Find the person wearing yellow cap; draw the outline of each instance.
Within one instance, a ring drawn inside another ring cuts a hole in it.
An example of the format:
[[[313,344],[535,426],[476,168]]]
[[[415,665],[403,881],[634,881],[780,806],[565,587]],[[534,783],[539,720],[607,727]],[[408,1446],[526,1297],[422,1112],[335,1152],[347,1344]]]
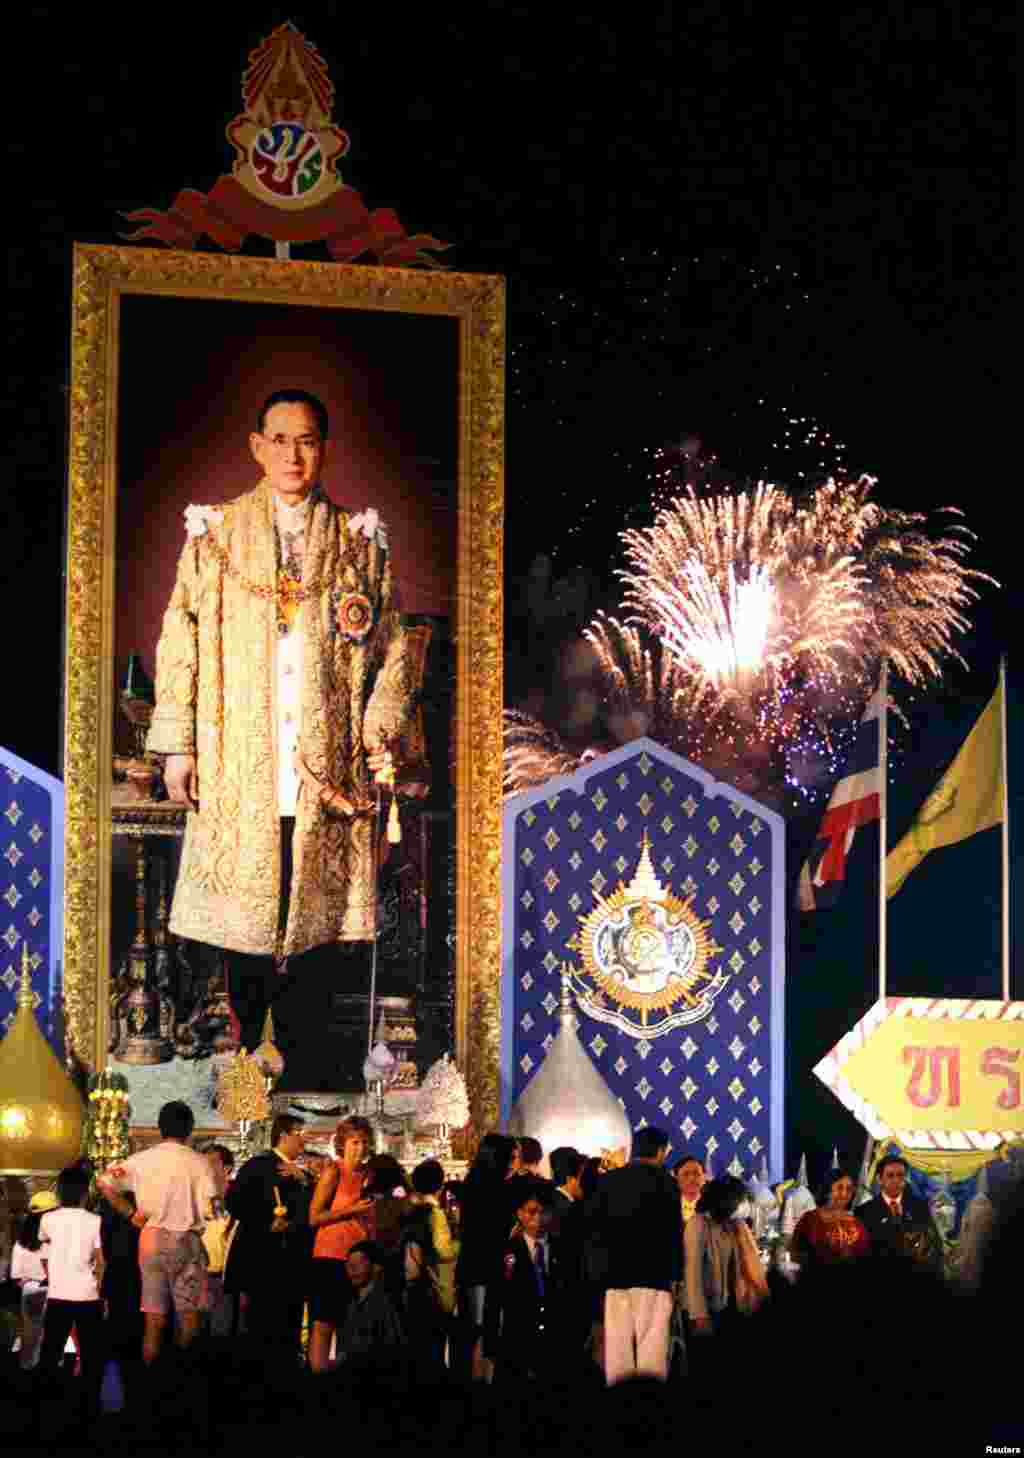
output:
[[[31,1197],[28,1213],[20,1226],[11,1257],[11,1278],[20,1288],[19,1359],[22,1370],[32,1370],[38,1365],[48,1291],[47,1273],[41,1254],[39,1227],[42,1216],[58,1207],[59,1201],[52,1191],[40,1191]]]

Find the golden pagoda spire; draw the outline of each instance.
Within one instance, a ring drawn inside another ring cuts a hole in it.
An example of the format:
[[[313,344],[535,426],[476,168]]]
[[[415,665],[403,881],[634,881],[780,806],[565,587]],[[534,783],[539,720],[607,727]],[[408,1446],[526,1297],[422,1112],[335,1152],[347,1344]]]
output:
[[[22,964],[19,988],[16,997],[16,1005],[20,1008],[27,1008],[34,1012],[35,996],[31,982],[31,963],[29,955],[27,940],[23,941]]]
[[[39,1173],[54,1174],[79,1156],[84,1108],[79,1093],[43,1035],[35,1013],[35,996],[31,980],[31,958],[27,942],[23,942],[20,983],[16,997],[16,1012],[7,1034],[0,1042],[0,1173],[16,1174]]]
[[[643,835],[641,855],[633,879],[627,889],[627,893],[631,901],[644,899],[656,903],[664,901],[666,893],[664,887],[655,874],[650,853],[650,842],[646,830]]]

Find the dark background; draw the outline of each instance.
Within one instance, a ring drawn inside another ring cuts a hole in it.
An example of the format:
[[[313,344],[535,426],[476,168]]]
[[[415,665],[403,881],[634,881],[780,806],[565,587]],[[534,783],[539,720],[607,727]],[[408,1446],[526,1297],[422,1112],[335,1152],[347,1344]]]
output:
[[[8,27],[10,345],[7,514],[9,687],[4,743],[41,767],[58,771],[61,597],[72,241],[115,242],[128,209],[169,205],[180,186],[209,187],[230,162],[222,128],[240,111],[240,78],[249,50],[278,23],[291,18],[326,56],[336,88],[335,119],[354,139],[341,173],[372,206],[395,206],[407,225],[452,240],[446,262],[508,277],[510,321],[507,502],[508,701],[559,704],[559,648],[594,607],[612,599],[618,530],[649,521],[660,451],[696,433],[729,472],[800,483],[837,463],[878,475],[881,501],[917,510],[959,504],[979,538],[973,561],[1004,584],[984,592],[964,654],[941,687],[910,701],[912,723],[893,746],[889,835],[896,840],[988,697],[1019,618],[1016,403],[1010,181],[1012,10],[988,5],[788,7],[640,4],[603,21],[548,5],[480,3],[400,15],[339,5],[250,7],[237,22],[196,6],[70,14],[54,5],[23,6]],[[857,1158],[864,1135],[808,1071],[876,995],[873,832],[859,838],[841,907],[792,922],[789,953],[789,1149],[823,1160],[832,1143]],[[999,995],[998,831],[934,855],[891,906],[890,992]],[[539,614],[526,577],[541,552],[567,589]],[[812,836],[820,805],[791,818],[791,873]],[[1010,658],[1011,822],[1020,695]]]

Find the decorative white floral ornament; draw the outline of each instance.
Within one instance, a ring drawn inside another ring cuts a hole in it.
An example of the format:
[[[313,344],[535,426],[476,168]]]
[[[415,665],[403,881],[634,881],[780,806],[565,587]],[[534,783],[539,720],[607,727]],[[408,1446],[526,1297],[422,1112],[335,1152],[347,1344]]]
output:
[[[386,528],[376,508],[368,507],[365,511],[352,518],[349,523],[350,529],[353,533],[361,531],[368,541],[373,542],[375,538],[377,543],[382,550],[387,550],[387,539]]]
[[[446,1053],[429,1070],[416,1095],[416,1123],[421,1126],[436,1124],[447,1125],[455,1129],[461,1129],[469,1121],[470,1111],[465,1080],[455,1064]]]
[[[196,539],[207,534],[209,523],[218,524],[223,520],[223,512],[215,507],[190,504],[184,511],[187,536],[189,540]]]

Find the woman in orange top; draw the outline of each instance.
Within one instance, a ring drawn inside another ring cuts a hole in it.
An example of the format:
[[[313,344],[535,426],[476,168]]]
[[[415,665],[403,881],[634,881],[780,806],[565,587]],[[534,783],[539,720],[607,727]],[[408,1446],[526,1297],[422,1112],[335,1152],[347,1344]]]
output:
[[[310,1307],[311,1332],[308,1358],[313,1372],[327,1371],[333,1334],[342,1323],[353,1295],[344,1263],[351,1249],[361,1241],[374,1238],[374,1202],[362,1194],[366,1179],[365,1162],[371,1139],[371,1127],[366,1119],[355,1116],[340,1121],[333,1140],[337,1157],[321,1174],[310,1207],[310,1226],[316,1231],[313,1252]]]

